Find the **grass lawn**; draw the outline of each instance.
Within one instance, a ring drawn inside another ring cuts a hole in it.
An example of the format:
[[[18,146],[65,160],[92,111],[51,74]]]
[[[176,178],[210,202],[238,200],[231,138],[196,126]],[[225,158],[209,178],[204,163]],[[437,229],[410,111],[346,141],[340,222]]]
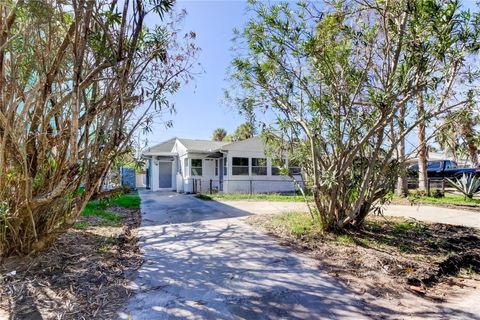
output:
[[[408,201],[408,203],[419,203],[439,205],[447,205],[470,206],[474,206],[472,207],[480,206],[480,198],[476,197],[472,199],[465,199],[464,195],[450,194],[446,193],[444,197],[437,198],[424,196],[418,197],[410,196],[407,198],[402,198],[394,197],[392,203],[404,203]]]
[[[351,230],[345,233],[322,233],[320,222],[312,219],[308,213],[298,212],[281,214],[251,216],[247,221],[254,226],[262,229],[279,240],[283,244],[313,256],[330,273],[347,281],[363,283],[366,289],[372,288],[371,283],[375,283],[376,288],[400,290],[407,285],[418,286],[422,285],[431,286],[446,280],[448,276],[456,276],[460,272],[480,272],[480,250],[477,245],[480,240],[480,231],[472,228],[439,224],[426,223],[403,218],[391,217],[369,216],[361,230]]]
[[[102,219],[102,225],[115,225],[119,224],[122,218],[119,214],[107,209],[114,207],[119,207],[129,209],[140,209],[140,199],[139,195],[135,193],[130,194],[124,194],[117,197],[106,198],[99,200],[89,201],[86,206],[81,215],[85,217],[96,217]],[[74,228],[79,229],[86,229],[86,222],[77,222],[74,226]]]
[[[303,202],[304,198],[300,195],[276,194],[199,194],[195,196],[202,200],[217,200],[232,201],[237,200],[260,201],[269,201],[292,202]],[[308,196],[309,201],[314,199],[310,196]]]
[[[119,197],[114,199],[113,201],[116,206],[125,208],[130,209],[139,209],[140,207],[140,203],[141,201],[139,196],[138,193],[129,193],[131,194],[126,194],[122,195]]]

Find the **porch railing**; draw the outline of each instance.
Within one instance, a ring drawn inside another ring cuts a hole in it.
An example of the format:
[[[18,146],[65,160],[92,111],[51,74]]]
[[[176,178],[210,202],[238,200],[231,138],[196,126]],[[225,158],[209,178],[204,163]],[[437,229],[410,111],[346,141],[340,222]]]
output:
[[[193,178],[191,181],[192,185],[191,190],[192,193],[208,193],[210,194],[227,191],[229,193],[246,193],[250,194],[259,193],[295,193],[298,191],[298,187],[293,180],[279,180],[257,179],[226,179],[222,180],[216,179],[203,179]]]

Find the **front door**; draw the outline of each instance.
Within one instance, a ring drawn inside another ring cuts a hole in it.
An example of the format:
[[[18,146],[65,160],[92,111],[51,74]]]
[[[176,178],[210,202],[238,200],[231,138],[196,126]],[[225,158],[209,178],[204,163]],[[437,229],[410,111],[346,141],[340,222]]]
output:
[[[172,188],[172,162],[159,162],[158,167],[159,165],[159,188]]]

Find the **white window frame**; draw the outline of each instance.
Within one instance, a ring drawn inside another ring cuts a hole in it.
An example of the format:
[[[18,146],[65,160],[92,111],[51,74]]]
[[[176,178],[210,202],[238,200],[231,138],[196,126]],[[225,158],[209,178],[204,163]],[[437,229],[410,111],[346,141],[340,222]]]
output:
[[[249,157],[232,157],[232,166],[231,164],[232,170],[232,176],[250,176],[250,172],[251,162]],[[247,159],[247,165],[245,166],[246,165],[239,166],[241,165],[234,165],[234,159]],[[247,170],[246,174],[235,174],[234,172],[234,168],[241,168],[245,169],[246,168]]]
[[[203,176],[203,159],[193,158],[192,158],[190,162],[190,175],[193,176]],[[198,175],[193,174],[193,170],[194,168],[198,169],[199,168],[201,169],[201,173],[202,174]],[[193,161],[195,160],[200,160],[201,164],[201,166],[199,167],[197,166],[193,166]]]
[[[252,157],[250,161],[251,167],[251,175],[254,176],[267,176],[268,174],[268,165],[267,158],[265,157]],[[254,168],[265,168],[264,174],[262,174],[254,173]],[[254,166],[254,160],[264,160],[264,165],[261,166],[259,165]]]
[[[274,164],[274,160],[276,160],[272,158],[271,161],[271,166],[270,170],[271,176],[282,176],[281,172],[280,174],[281,167]],[[274,174],[274,168],[278,168],[279,171],[278,174]],[[286,165],[286,159],[283,159],[283,161]]]

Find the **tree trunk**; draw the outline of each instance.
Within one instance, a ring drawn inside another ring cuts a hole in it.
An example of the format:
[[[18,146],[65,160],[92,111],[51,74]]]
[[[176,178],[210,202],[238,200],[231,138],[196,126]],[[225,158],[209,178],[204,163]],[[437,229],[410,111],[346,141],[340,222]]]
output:
[[[470,161],[474,167],[478,167],[479,166],[478,155],[478,148],[475,143],[475,138],[473,132],[472,123],[469,121],[463,125],[462,128],[462,133],[466,141]]]
[[[399,161],[402,165],[397,181],[396,190],[396,195],[400,197],[404,197],[408,196],[408,186],[407,173],[404,167],[405,157],[405,139],[402,139],[402,140],[399,145],[399,154],[398,152],[399,157],[398,159]]]
[[[408,187],[407,174],[406,169],[404,165],[405,161],[405,138],[401,138],[398,145],[397,150],[398,160],[401,165],[401,169],[397,180],[396,191],[396,195],[400,197],[404,197],[408,196]],[[399,136],[403,135],[405,128],[404,129],[405,111],[405,106],[403,106],[400,111],[399,118],[398,123],[399,121]]]
[[[478,149],[476,145],[474,143],[470,142],[469,144],[468,142],[468,149],[470,160],[471,161],[473,166],[475,167],[479,167],[480,166],[478,158]]]
[[[419,178],[419,190],[423,191],[427,191],[427,184],[428,180],[427,171],[427,153],[425,121],[424,119],[425,113],[423,97],[423,93],[419,92],[416,97],[417,111],[417,117],[421,120],[418,126],[418,142],[419,146],[418,155],[418,162],[419,172],[418,170]]]

